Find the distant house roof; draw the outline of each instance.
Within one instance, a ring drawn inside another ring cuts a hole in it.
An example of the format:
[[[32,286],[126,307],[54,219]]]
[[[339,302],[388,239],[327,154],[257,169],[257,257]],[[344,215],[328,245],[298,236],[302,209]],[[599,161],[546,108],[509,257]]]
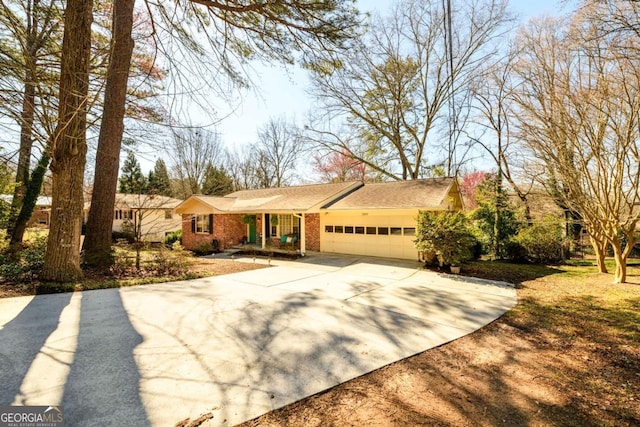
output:
[[[50,207],[52,204],[52,198],[48,196],[38,196],[36,203],[37,208],[38,207]],[[0,200],[1,200],[9,204],[11,204],[13,199],[13,195],[9,194],[0,194]]]
[[[319,208],[344,195],[362,186],[362,182],[345,182],[341,183],[320,184],[238,191],[222,197],[195,195],[177,207],[177,213],[187,213],[188,206],[195,201],[199,201],[220,212],[237,213],[271,212],[286,211],[304,212]]]
[[[173,209],[180,204],[182,200],[159,195],[139,194],[130,194],[116,193],[115,204],[118,207],[122,207],[130,209]]]
[[[332,210],[367,209],[429,209],[438,208],[448,202],[449,193],[456,181],[452,178],[433,178],[429,179],[365,184],[364,186],[331,204],[327,209]]]

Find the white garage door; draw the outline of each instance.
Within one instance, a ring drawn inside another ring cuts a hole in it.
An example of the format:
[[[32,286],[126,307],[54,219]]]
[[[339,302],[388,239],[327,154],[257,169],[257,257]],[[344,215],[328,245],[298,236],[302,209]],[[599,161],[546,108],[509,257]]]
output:
[[[414,248],[415,230],[417,212],[403,215],[379,215],[366,213],[348,214],[336,214],[332,212],[327,215],[321,215],[321,251],[328,252],[405,259],[418,259],[418,251]]]

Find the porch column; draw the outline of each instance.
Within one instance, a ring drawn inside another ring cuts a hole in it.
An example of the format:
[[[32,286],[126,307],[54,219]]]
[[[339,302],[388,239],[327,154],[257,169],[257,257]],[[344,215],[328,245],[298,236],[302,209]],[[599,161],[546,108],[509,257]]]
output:
[[[263,250],[266,246],[266,234],[267,228],[269,225],[265,223],[266,215],[263,211],[262,215],[261,224],[262,224],[261,237],[261,247]]]
[[[306,251],[306,237],[305,222],[306,214],[302,213],[301,217],[300,226],[300,232],[301,236],[300,245],[300,253],[303,257],[304,256]]]

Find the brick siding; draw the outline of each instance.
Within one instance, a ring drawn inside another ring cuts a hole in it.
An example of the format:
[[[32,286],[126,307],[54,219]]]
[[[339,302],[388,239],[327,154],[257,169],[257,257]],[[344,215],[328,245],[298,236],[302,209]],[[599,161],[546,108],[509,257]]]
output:
[[[307,250],[319,252],[321,248],[320,247],[320,215],[316,213],[312,214],[305,214],[305,220],[306,248]]]
[[[193,250],[207,244],[211,244],[214,239],[218,241],[218,245],[219,250],[224,250],[240,243],[247,233],[247,227],[242,221],[242,215],[236,214],[215,214],[213,222],[213,234],[201,234],[192,232],[191,219],[191,214],[182,214],[182,230],[183,234],[182,243],[185,249],[189,250]]]

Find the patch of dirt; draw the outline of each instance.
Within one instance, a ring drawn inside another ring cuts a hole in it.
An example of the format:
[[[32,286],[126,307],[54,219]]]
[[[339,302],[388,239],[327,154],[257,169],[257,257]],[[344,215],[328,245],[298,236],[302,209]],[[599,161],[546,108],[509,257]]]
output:
[[[21,284],[23,283],[15,284],[4,284],[0,283],[0,298],[7,298],[21,296],[30,295],[34,295],[35,291],[34,284]]]
[[[195,258],[190,261],[189,271],[195,274],[206,276],[228,274],[245,271],[268,267],[263,264],[255,264],[228,260],[224,260],[201,258]],[[19,296],[34,295],[37,281],[30,283],[0,283],[0,298],[6,298]],[[111,275],[91,270],[93,271],[87,271],[85,277],[92,282],[113,281],[114,277]],[[121,280],[136,279],[140,277],[133,272],[127,275],[119,275],[116,279]],[[166,281],[171,281],[172,277],[166,277]]]
[[[217,275],[229,274],[239,272],[253,270],[267,267],[266,265],[260,264],[223,260],[202,258],[198,258],[193,260],[190,266],[191,271],[200,273],[205,272]]]

